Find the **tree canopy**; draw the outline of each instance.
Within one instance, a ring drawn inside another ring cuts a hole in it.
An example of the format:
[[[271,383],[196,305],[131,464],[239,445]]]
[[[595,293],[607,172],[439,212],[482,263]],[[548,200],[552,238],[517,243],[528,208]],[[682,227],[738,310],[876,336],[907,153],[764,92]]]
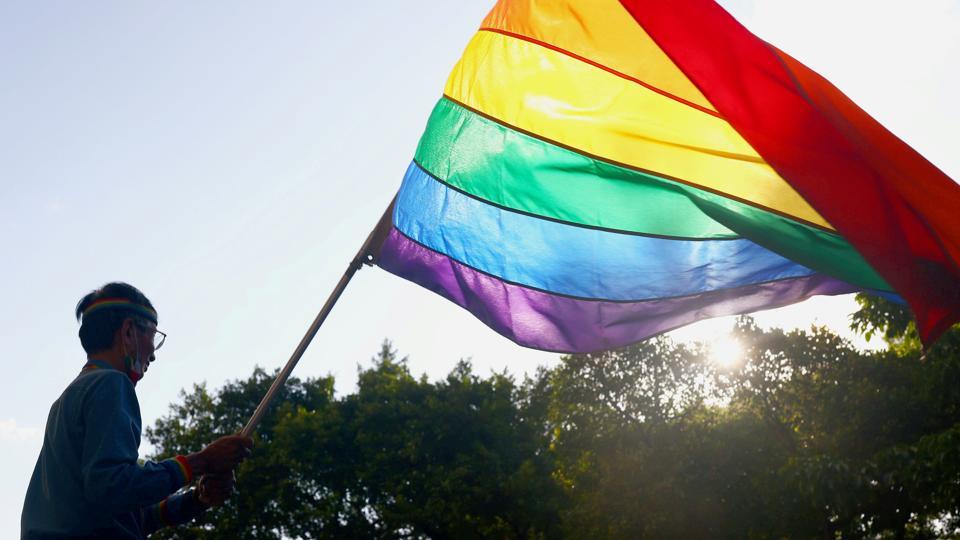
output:
[[[563,357],[558,365],[519,381],[507,373],[476,375],[468,362],[458,361],[445,379],[434,381],[415,377],[388,341],[359,376],[355,393],[335,396],[332,378],[291,379],[258,430],[255,454],[237,473],[239,492],[223,507],[208,512],[201,522],[158,534],[168,538],[516,538],[950,538],[960,525],[960,333],[955,327],[923,355],[910,316],[895,303],[860,296],[861,309],[851,317],[856,330],[887,342],[881,351],[861,351],[823,327],[798,332],[759,328],[750,318],[740,318],[734,332],[744,348],[743,360],[731,368],[713,364],[703,346],[679,344],[660,338],[618,350]],[[212,392],[203,384],[192,387],[146,435],[161,457],[197,450],[215,436],[240,430],[273,379],[259,370]]]

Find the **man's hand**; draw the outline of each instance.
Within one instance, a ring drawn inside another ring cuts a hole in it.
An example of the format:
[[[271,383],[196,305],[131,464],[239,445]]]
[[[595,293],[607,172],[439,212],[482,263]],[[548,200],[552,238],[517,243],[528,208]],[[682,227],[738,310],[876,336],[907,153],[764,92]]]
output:
[[[201,476],[210,473],[216,474],[223,473],[231,474],[238,464],[251,455],[251,450],[253,443],[252,438],[239,435],[232,435],[222,437],[214,441],[200,452],[185,456],[195,477]]]
[[[235,483],[235,479],[232,472],[225,473],[207,474],[201,477],[196,489],[197,501],[206,508],[221,506],[227,500],[234,490]]]

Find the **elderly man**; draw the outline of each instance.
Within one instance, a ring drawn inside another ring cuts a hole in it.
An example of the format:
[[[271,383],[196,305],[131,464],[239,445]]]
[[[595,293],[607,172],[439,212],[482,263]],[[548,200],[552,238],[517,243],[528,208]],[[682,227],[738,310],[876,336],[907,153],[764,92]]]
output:
[[[149,300],[137,288],[124,283],[111,283],[83,297],[76,307],[80,340],[87,355],[87,363],[50,408],[43,444],[25,499],[21,522],[22,539],[71,538],[104,538],[143,539],[160,527],[188,522],[209,507],[222,503],[233,488],[232,471],[250,452],[252,439],[236,435],[219,438],[200,452],[156,462],[137,462],[141,433],[141,415],[134,387],[147,371],[166,335],[157,330],[157,314]],[[185,490],[196,478],[199,485]]]

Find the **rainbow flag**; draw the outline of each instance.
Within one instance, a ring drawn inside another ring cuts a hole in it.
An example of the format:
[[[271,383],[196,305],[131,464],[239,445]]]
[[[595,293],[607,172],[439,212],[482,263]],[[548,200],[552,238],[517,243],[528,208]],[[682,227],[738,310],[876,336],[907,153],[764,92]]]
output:
[[[449,77],[395,200],[390,230],[378,252],[378,265],[460,304],[498,332],[524,346],[551,351],[586,352],[626,345],[701,319],[779,307],[815,296],[868,290],[898,295],[910,304],[925,340],[931,340],[960,319],[960,187],[865,113],[826,80],[776,48],[755,37],[714,2],[706,0],[501,0],[494,6]]]

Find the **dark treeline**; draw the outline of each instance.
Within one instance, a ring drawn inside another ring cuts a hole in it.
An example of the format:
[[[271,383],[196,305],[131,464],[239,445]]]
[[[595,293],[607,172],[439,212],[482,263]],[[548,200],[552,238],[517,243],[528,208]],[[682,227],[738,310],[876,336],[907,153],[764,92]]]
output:
[[[291,380],[259,429],[255,455],[238,472],[239,493],[224,507],[207,513],[205,523],[164,532],[167,538],[516,538],[953,538],[960,519],[960,332],[954,327],[922,358],[915,330],[900,308],[882,301],[863,298],[853,323],[859,331],[888,341],[884,351],[862,353],[826,329],[788,332],[758,329],[749,318],[740,319],[736,332],[745,349],[744,360],[730,369],[715,366],[701,349],[658,339],[617,351],[564,357],[557,366],[520,382],[507,374],[478,375],[460,361],[445,379],[435,382],[415,377],[387,342],[360,376],[356,393],[335,398],[332,378]],[[240,429],[273,379],[260,369],[247,379],[231,383],[214,392],[199,384],[146,434],[160,457],[199,449],[200,443]]]

